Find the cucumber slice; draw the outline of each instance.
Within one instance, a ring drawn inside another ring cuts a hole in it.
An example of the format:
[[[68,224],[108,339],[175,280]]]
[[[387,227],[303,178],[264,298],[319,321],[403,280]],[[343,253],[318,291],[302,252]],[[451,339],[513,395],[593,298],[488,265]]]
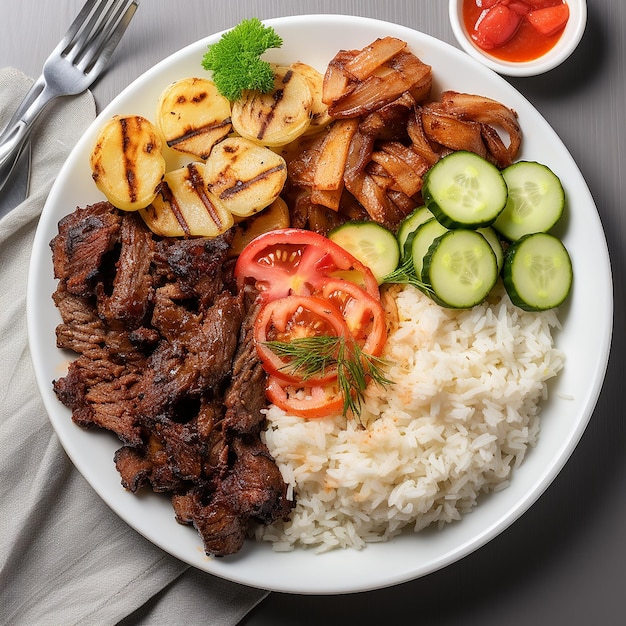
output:
[[[331,240],[349,252],[371,270],[380,285],[383,278],[395,270],[399,263],[400,251],[396,237],[392,232],[375,222],[348,222],[331,231],[328,236]]]
[[[411,252],[415,274],[420,280],[422,277],[423,260],[431,245],[435,239],[448,231],[439,221],[432,217],[417,228],[414,234],[411,246]]]
[[[508,188],[508,198],[505,208],[493,224],[494,228],[505,238],[510,241],[514,241],[527,234],[539,232],[547,232],[557,223],[563,214],[565,203],[565,194],[559,178],[546,166],[537,162],[521,161],[510,166],[501,172]]]
[[[444,234],[433,242],[424,260],[422,278],[433,290],[433,299],[441,305],[451,308],[470,308],[480,303],[485,299],[496,283],[498,276],[496,257],[490,245],[482,235],[475,230],[455,229]]]
[[[498,272],[499,274],[502,269],[504,261],[504,251],[499,236],[493,227],[485,227],[476,230],[481,234],[482,234],[491,246],[496,257]]]
[[[397,234],[397,238],[402,258],[404,258],[410,254],[413,237],[418,227],[426,221],[434,217],[431,211],[425,206],[420,206],[415,209],[406,217],[402,220],[398,228]]]
[[[465,151],[458,151],[450,154],[438,161],[425,175],[422,192],[425,203],[439,221],[448,228],[477,228],[491,225],[504,208],[507,200],[507,186],[499,170],[492,164],[476,154]]]
[[[517,306],[528,311],[540,311],[556,307],[563,303],[570,292],[573,279],[571,259],[563,243],[556,237],[547,233],[535,233],[526,235],[511,245],[506,252],[503,270],[503,282],[511,300]]]

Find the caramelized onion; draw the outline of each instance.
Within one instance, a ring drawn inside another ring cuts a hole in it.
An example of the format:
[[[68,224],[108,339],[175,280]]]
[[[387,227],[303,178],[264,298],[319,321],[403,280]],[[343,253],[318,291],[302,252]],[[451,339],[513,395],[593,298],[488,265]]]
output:
[[[502,104],[487,97],[447,90],[437,99],[432,98],[432,68],[408,50],[405,42],[390,36],[375,41],[361,50],[341,50],[330,62],[324,77],[322,98],[333,120],[326,131],[308,142],[295,157],[287,159],[289,169],[292,225],[326,231],[335,221],[370,218],[394,230],[407,214],[423,201],[421,192],[424,175],[439,159],[453,151],[467,150],[477,154],[502,168],[513,162],[519,152],[522,136],[516,113]]]
[[[447,91],[442,94],[441,101],[444,108],[449,114],[457,116],[460,120],[469,120],[483,123],[483,137],[488,145],[490,153],[499,167],[505,167],[511,164],[518,154],[521,144],[522,135],[516,112],[500,103],[492,99],[482,96],[452,91]],[[498,132],[499,128],[508,134],[509,146],[505,145]]]
[[[335,118],[357,117],[374,111],[394,101],[408,90],[414,98],[421,100],[429,94],[432,83],[432,74],[431,67],[425,64],[411,53],[403,51],[399,53],[379,67],[365,79],[354,84],[347,76],[346,93],[332,102],[328,102],[330,115]],[[324,102],[328,100],[330,96],[324,95]]]
[[[473,121],[465,121],[446,112],[439,102],[423,106],[421,120],[425,134],[433,141],[452,150],[467,150],[475,153],[483,157],[487,157],[487,150],[482,138],[482,131],[481,124]]]

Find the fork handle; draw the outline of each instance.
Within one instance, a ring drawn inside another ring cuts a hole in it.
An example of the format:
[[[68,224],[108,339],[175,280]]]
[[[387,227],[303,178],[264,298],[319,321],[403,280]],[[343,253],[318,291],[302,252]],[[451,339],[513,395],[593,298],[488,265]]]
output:
[[[9,179],[23,149],[30,138],[34,124],[47,105],[57,94],[47,88],[44,79],[40,78],[35,82],[14,114],[9,123],[0,136],[0,191]]]
[[[33,84],[20,103],[5,126],[0,134],[0,146],[11,132],[13,128],[25,115],[29,108],[41,93],[45,87],[45,80],[42,74]]]

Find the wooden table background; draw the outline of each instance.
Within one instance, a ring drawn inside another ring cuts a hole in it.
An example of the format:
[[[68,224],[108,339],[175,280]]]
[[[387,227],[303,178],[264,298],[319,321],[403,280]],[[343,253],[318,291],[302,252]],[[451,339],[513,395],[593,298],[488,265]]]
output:
[[[626,4],[621,0],[592,0],[589,4],[588,28],[578,49],[566,64],[541,77],[510,79],[557,131],[582,171],[594,197],[606,231],[612,261],[615,295],[615,323],[613,345],[606,381],[588,429],[567,465],[539,501],[504,533],[459,562],[423,578],[384,590],[344,596],[302,596],[273,593],[244,620],[245,626],[275,626],[291,624],[380,624],[390,622],[447,625],[600,625],[626,623],[622,615],[626,585],[626,420],[624,413],[625,327],[624,321],[626,260],[622,242],[626,239],[625,136],[626,70],[623,28],[626,23]],[[204,0],[144,0],[115,56],[112,69],[93,88],[99,110],[134,79],[168,54],[211,33],[230,28],[242,19],[255,16],[263,19],[293,14],[336,13],[367,16],[403,24],[456,45],[449,25],[446,0],[308,0],[231,0],[221,3]],[[0,0],[0,67],[13,66],[34,77],[38,75],[43,62],[77,12],[83,0],[65,0],[53,2]]]

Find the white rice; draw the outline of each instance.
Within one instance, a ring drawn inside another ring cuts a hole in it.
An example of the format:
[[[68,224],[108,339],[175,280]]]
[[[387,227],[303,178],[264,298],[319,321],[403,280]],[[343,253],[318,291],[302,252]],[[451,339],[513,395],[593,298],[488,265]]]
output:
[[[361,419],[364,427],[343,417],[304,420],[271,406],[264,438],[297,502],[289,521],[258,529],[257,539],[272,542],[275,551],[307,546],[322,551],[340,547],[362,548],[366,543],[388,540],[410,525],[416,532],[434,523],[440,527],[459,518],[476,506],[479,494],[506,488],[513,469],[521,463],[528,448],[538,441],[540,402],[547,396],[546,381],[556,375],[563,365],[563,357],[553,344],[552,330],[559,327],[556,311],[529,314],[513,306],[500,286],[488,302],[467,311],[442,309],[413,287],[404,287],[396,297],[400,326],[390,334],[383,357],[390,363],[385,373],[395,384],[385,389],[370,385]]]

